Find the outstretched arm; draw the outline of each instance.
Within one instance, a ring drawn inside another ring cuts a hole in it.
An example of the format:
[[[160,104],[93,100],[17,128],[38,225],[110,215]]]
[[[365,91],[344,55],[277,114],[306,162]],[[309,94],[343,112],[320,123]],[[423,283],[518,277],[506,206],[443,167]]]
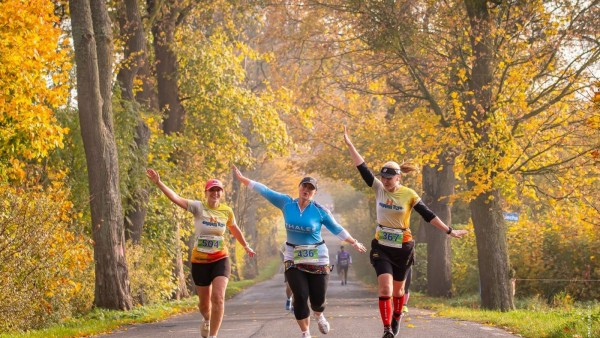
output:
[[[162,182],[159,175],[155,170],[151,169],[147,169],[146,173],[148,178],[169,198],[172,202],[184,209],[188,210],[188,204],[187,200],[181,197],[168,187]]]
[[[355,166],[357,166],[363,163],[364,163],[364,159],[362,157],[358,152],[352,143],[348,135],[346,126],[344,126],[344,139],[347,146],[352,159]]]
[[[351,244],[354,249],[360,253],[362,253],[366,252],[366,247],[361,243],[357,240],[351,237],[345,240],[345,241]],[[350,259],[350,264],[351,262],[351,257]]]
[[[445,232],[450,236],[456,238],[460,238],[467,234],[469,232],[466,230],[455,230],[445,224],[440,218],[436,216],[435,218],[430,221],[430,224]]]
[[[229,229],[238,242],[242,245],[249,256],[252,257],[256,255],[255,251],[251,248],[245,239],[243,234],[237,225],[235,223],[230,226],[229,225]]]

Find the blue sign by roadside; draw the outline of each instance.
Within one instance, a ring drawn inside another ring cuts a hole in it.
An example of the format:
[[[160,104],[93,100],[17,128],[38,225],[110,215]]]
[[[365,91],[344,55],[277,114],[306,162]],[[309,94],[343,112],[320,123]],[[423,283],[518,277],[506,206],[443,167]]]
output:
[[[508,221],[512,221],[514,222],[518,221],[519,217],[519,214],[515,212],[503,212],[504,220]]]

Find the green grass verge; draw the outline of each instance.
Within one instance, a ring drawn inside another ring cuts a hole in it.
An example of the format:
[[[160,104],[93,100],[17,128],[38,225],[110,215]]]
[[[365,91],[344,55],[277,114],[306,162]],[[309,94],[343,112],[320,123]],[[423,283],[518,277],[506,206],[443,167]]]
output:
[[[145,306],[137,307],[129,311],[120,311],[100,309],[95,309],[84,315],[78,318],[73,318],[61,323],[42,330],[29,331],[18,333],[0,333],[0,338],[19,338],[26,337],[30,338],[54,337],[58,338],[90,336],[109,332],[125,325],[140,323],[146,323],[160,321],[176,314],[189,312],[197,310],[197,297],[196,296],[178,301],[173,301]],[[255,279],[230,282],[226,292],[226,298],[229,299],[246,288],[259,282],[267,280],[277,273],[281,264],[279,256],[269,261],[266,266],[261,269],[259,275]]]
[[[482,323],[502,328],[525,337],[538,338],[546,337],[551,338],[573,337],[584,338],[600,337],[600,303],[572,304],[561,307],[550,307],[536,298],[516,301],[517,310],[506,312],[479,310],[479,296],[460,297],[449,299],[428,297],[417,293],[411,293],[411,304],[417,307],[436,311],[436,315],[446,317]]]

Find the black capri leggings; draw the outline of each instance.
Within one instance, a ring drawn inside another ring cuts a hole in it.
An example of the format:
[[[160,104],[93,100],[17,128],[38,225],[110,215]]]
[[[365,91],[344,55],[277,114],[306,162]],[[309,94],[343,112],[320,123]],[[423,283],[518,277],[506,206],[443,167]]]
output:
[[[329,274],[314,274],[302,271],[295,268],[290,268],[284,272],[289,285],[293,293],[293,299],[294,315],[297,320],[301,320],[310,317],[310,311],[308,305],[308,299],[310,299],[310,306],[313,311],[318,312],[323,312],[325,308],[325,303]]]

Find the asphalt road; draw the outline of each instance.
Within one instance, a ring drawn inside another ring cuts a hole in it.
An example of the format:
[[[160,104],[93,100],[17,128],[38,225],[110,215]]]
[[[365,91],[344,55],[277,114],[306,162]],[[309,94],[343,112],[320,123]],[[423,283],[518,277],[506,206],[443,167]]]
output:
[[[226,302],[224,319],[218,338],[262,338],[301,337],[300,331],[292,313],[284,311],[285,293],[282,272],[270,280],[258,284],[244,291]],[[328,288],[327,305],[325,314],[331,325],[330,334],[324,335],[319,332],[316,322],[311,321],[311,337],[355,337],[368,338],[382,337],[383,330],[379,315],[376,292],[355,281],[351,268],[347,285],[342,286],[335,272],[331,274]],[[438,317],[431,311],[418,309],[413,307],[418,300],[413,298],[408,316],[401,324],[399,337],[519,337],[503,330],[477,323]],[[101,337],[138,338],[157,337],[198,338],[201,319],[199,312],[180,315],[161,322],[130,326]],[[340,241],[328,234],[325,239],[329,246],[330,255],[335,257]],[[350,248],[352,255],[358,254]]]

